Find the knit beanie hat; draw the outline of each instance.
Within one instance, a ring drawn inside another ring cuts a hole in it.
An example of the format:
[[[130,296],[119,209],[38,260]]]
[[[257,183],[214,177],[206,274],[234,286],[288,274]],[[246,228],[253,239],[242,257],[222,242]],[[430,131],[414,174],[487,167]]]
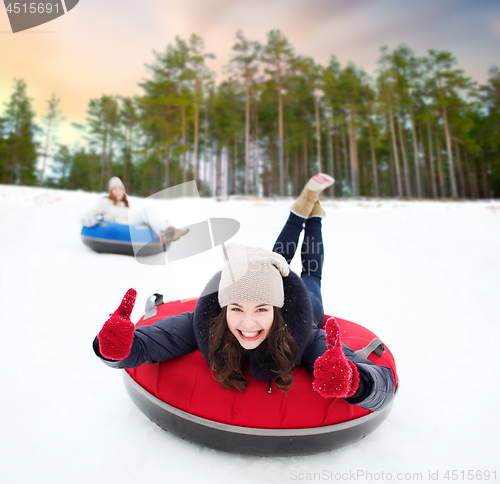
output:
[[[109,181],[108,186],[108,190],[110,191],[114,188],[118,186],[122,188],[125,192],[125,187],[123,183],[119,177],[112,177]]]
[[[282,277],[287,277],[290,271],[289,266],[284,257],[267,249],[250,247],[234,243],[223,246],[224,252],[224,264],[219,285],[218,297],[221,308],[237,302],[257,302],[267,304],[282,308],[284,304],[284,293]]]

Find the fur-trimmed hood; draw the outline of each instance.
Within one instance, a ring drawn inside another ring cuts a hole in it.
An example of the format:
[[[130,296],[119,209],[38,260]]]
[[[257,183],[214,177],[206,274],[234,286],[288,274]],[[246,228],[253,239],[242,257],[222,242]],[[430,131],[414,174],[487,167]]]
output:
[[[283,277],[284,295],[284,304],[281,310],[289,332],[297,344],[298,350],[297,360],[299,362],[309,342],[315,326],[313,311],[308,292],[301,278],[291,270],[287,277]],[[198,347],[209,363],[208,352],[209,325],[211,320],[219,315],[222,309],[218,300],[218,289],[221,276],[221,272],[217,272],[208,283],[198,301],[194,313],[194,329]],[[267,380],[276,377],[274,360],[265,350],[265,345],[261,344],[255,349],[245,351],[249,362],[250,372],[256,379]]]

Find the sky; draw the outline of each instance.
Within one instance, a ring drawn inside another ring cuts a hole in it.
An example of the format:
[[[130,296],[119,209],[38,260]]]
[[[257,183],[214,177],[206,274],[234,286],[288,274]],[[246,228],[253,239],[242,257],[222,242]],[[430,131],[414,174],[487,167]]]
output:
[[[477,82],[486,82],[490,66],[500,63],[500,1],[496,0],[262,0],[105,0],[81,0],[71,11],[55,20],[26,31],[13,34],[4,6],[0,4],[0,114],[12,92],[14,79],[25,79],[39,123],[52,93],[61,99],[61,107],[65,119],[59,131],[59,142],[73,144],[82,136],[70,123],[84,121],[89,100],[105,94],[132,95],[142,93],[138,83],[150,76],[146,65],[155,62],[154,51],[161,52],[178,36],[186,39],[194,32],[205,40],[207,52],[215,53],[216,59],[207,62],[221,79],[224,67],[229,61],[237,30],[241,29],[248,39],[264,42],[270,29],[280,29],[294,47],[296,53],[312,57],[325,65],[334,54],[344,67],[349,61],[373,75],[380,47],[386,45],[392,49],[404,42],[419,55],[426,55],[428,48],[451,51],[458,60],[458,66]]]

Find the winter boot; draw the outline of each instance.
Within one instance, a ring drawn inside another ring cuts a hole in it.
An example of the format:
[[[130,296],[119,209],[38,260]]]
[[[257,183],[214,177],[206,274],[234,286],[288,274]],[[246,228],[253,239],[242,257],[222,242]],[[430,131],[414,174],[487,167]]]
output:
[[[315,217],[325,218],[326,214],[319,201],[317,201],[314,205],[312,210],[308,218]]]
[[[310,179],[306,184],[299,197],[292,206],[290,210],[297,215],[304,218],[308,218],[315,204],[319,199],[320,192],[334,183],[334,178],[324,173],[319,173]]]
[[[173,242],[177,240],[189,232],[189,229],[183,229],[185,230],[174,228],[176,227],[171,226],[163,233],[166,242]]]

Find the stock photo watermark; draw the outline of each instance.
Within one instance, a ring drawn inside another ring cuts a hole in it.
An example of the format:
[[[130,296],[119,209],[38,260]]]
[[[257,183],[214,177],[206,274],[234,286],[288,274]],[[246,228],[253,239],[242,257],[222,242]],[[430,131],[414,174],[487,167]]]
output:
[[[461,481],[497,481],[498,475],[496,470],[429,470],[426,472],[388,472],[382,471],[374,472],[360,469],[360,470],[337,472],[329,470],[325,470],[318,472],[307,472],[294,470],[290,471],[289,479],[292,481],[301,481],[318,482],[322,481],[345,482],[353,481],[364,482],[381,482],[388,481],[411,482],[436,481],[442,482]]]
[[[11,27],[13,33],[24,31],[51,21],[67,13],[75,7],[79,2],[79,0],[55,0],[32,2],[13,2],[9,0],[4,0],[4,3]]]
[[[240,221],[230,218],[208,218],[202,209],[190,210],[185,209],[186,199],[201,201],[196,182],[190,181],[160,191],[136,203],[135,207],[129,212],[129,222],[130,238],[134,256],[139,263],[146,265],[165,265],[169,263],[192,257],[220,246],[224,247],[224,243],[233,237],[240,229]],[[164,234],[166,238],[163,242],[163,250],[161,250],[162,242],[158,237],[157,231],[151,229],[162,225],[161,217],[157,211],[165,201],[169,205],[163,208],[172,213],[182,213],[182,219],[177,219],[180,223],[177,228],[169,227]],[[184,236],[171,244],[170,236],[174,230],[183,230]]]

